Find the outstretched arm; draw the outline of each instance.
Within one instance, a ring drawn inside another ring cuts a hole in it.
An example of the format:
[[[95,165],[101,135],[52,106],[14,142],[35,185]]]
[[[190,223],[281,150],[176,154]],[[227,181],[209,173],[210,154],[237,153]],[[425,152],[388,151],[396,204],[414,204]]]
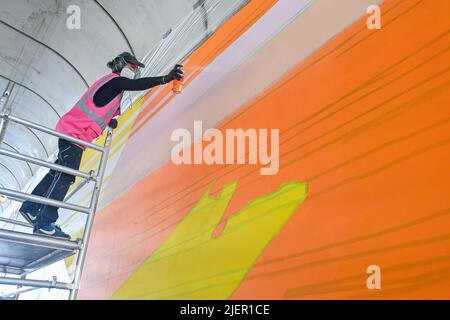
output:
[[[118,77],[112,80],[114,86],[118,92],[125,91],[139,91],[146,90],[159,85],[163,84],[164,77],[146,77],[138,79],[131,79],[124,77]]]
[[[106,105],[119,94],[123,91],[138,91],[147,90],[156,86],[166,84],[174,80],[178,80],[182,79],[184,73],[181,65],[176,65],[171,71],[168,75],[156,77],[146,77],[138,79],[131,79],[124,77],[117,77],[109,81],[105,84],[95,93],[94,98],[94,103],[97,107],[101,107]]]
[[[122,91],[137,91],[146,90],[156,86],[166,84],[174,80],[178,80],[182,79],[184,73],[182,69],[182,65],[177,64],[170,72],[170,73],[164,76],[156,77],[146,77],[138,79],[132,79],[121,77],[114,79],[116,81],[115,86]]]

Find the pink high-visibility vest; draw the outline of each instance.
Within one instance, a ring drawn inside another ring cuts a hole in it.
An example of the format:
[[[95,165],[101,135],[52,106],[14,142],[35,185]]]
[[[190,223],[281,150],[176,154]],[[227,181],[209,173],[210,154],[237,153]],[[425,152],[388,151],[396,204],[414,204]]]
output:
[[[123,92],[118,95],[106,105],[100,108],[94,105],[93,98],[98,89],[104,84],[110,80],[120,75],[111,72],[110,74],[106,75],[95,82],[72,108],[69,112],[64,115],[59,121],[56,126],[56,130],[58,131],[89,142],[100,136],[109,123],[112,118],[120,114],[120,105],[123,94]]]

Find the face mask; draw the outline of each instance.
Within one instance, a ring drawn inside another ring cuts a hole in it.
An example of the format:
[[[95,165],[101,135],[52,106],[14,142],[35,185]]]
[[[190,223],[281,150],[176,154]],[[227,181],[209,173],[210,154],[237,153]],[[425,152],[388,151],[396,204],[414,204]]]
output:
[[[134,69],[130,68],[128,66],[122,69],[121,76],[126,77],[132,79],[139,79],[141,76],[141,72],[139,68]]]
[[[141,77],[141,73],[140,69],[135,70],[137,71],[133,71],[134,75],[134,79],[139,79]]]
[[[121,72],[121,76],[124,77],[131,79],[133,79],[135,77],[135,73],[131,70],[126,67],[127,68],[123,68]]]

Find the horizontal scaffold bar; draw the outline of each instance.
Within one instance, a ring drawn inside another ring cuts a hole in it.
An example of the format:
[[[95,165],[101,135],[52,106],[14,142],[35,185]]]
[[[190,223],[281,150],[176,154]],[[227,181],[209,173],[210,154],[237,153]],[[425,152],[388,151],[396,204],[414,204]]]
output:
[[[55,289],[70,290],[71,290],[73,285],[70,283],[66,283],[47,281],[40,280],[22,279],[18,278],[0,277],[0,284],[7,285],[23,286],[30,287]]]
[[[32,225],[26,222],[22,222],[17,220],[0,217],[0,222],[5,222],[5,223],[18,225],[26,227],[33,227]]]
[[[8,230],[0,229],[0,240],[30,245],[31,246],[37,246],[61,250],[70,251],[79,250],[81,246],[77,242],[50,237]]]
[[[51,169],[68,174],[81,177],[89,180],[91,179],[95,181],[96,177],[88,173],[83,172],[78,170],[76,170],[63,166],[53,163],[25,155],[17,153],[3,149],[0,149],[0,155],[3,155],[12,158],[24,161]]]
[[[15,117],[15,116],[4,114],[0,114],[0,118],[5,118],[18,124],[24,125],[24,126],[38,130],[57,137],[74,143],[83,146],[102,152],[104,151],[104,147],[76,138],[46,127],[36,123]]]
[[[66,209],[72,210],[88,214],[90,213],[90,209],[88,207],[84,207],[68,203],[47,198],[30,194],[20,192],[16,191],[10,189],[0,188],[0,195],[3,195],[13,200],[18,201],[29,201],[37,203],[51,206]]]

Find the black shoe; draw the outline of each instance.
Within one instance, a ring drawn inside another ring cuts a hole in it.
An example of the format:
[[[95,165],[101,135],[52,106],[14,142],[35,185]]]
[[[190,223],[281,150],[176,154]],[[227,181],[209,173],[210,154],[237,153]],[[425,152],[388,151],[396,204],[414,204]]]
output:
[[[47,236],[65,239],[66,240],[70,240],[71,236],[70,235],[63,232],[60,227],[56,226],[53,224],[49,224],[43,226],[35,227],[34,231],[33,232],[34,234]]]

